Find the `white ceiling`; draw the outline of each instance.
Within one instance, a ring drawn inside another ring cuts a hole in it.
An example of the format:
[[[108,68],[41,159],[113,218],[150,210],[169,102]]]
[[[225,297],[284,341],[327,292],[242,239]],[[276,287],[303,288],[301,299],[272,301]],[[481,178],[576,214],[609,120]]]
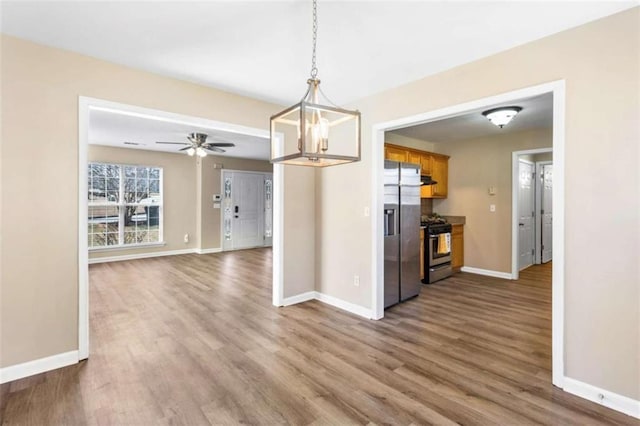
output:
[[[294,0],[290,1],[268,1],[150,2],[112,1],[106,2],[2,1],[2,32],[8,34],[141,69],[283,104],[293,104],[303,96],[310,67],[311,39],[311,1]],[[318,65],[325,93],[335,102],[342,104],[391,88],[638,5],[636,1],[329,1],[319,0]]]
[[[498,104],[491,107],[474,110],[458,116],[406,128],[395,130],[392,132],[405,136],[434,143],[439,143],[508,133],[512,133],[539,128],[551,128],[553,124],[553,97],[551,93],[516,101]],[[501,129],[492,123],[482,115],[482,111],[502,106],[519,106],[523,108],[511,121]]]
[[[179,142],[188,142],[187,135],[192,132],[209,134],[208,141],[225,142],[233,142],[237,146],[225,148],[226,153],[217,153],[212,155],[227,157],[237,157],[261,160],[268,160],[270,155],[270,148],[269,139],[225,131],[217,129],[140,117],[127,114],[101,110],[90,110],[89,137],[89,144],[103,145],[126,148],[160,151],[188,155],[178,150],[187,145],[176,145],[156,144],[156,141]]]

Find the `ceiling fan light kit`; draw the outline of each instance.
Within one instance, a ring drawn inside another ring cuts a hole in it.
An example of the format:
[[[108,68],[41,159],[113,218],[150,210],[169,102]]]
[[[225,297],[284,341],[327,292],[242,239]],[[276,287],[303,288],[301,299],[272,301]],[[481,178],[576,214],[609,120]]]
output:
[[[500,107],[488,110],[483,112],[482,115],[486,117],[490,122],[499,127],[502,128],[510,122],[522,109],[522,107],[516,106],[509,106],[507,107]]]
[[[360,112],[344,109],[337,106],[326,97],[320,87],[320,81],[317,77],[318,71],[316,63],[317,15],[317,0],[313,0],[313,44],[311,78],[307,79],[308,89],[300,102],[272,116],[270,121],[271,137],[271,162],[283,164],[322,167],[359,161],[361,156]]]
[[[208,134],[194,132],[189,134],[186,138],[191,142],[155,142],[159,144],[190,145],[179,150],[180,151],[186,151],[186,155],[192,156],[196,155],[201,158],[206,157],[208,152],[215,153],[223,153],[227,151],[221,148],[224,147],[234,147],[235,143],[225,142],[207,142]]]

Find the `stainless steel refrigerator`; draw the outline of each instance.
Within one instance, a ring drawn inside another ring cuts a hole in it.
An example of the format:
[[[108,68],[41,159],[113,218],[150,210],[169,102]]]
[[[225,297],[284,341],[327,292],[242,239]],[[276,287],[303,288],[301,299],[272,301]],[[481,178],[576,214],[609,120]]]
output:
[[[419,257],[420,249],[420,188],[421,184],[420,175],[420,165],[390,161],[385,161],[384,170],[384,302],[385,308],[419,295],[421,281],[419,275],[420,261]]]

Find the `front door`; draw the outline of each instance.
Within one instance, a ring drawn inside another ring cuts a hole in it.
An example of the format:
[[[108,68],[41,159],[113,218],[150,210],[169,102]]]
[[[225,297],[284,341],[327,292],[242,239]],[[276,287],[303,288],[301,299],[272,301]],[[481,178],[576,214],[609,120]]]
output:
[[[553,214],[552,203],[552,188],[553,164],[547,164],[542,167],[542,185],[541,204],[542,216],[541,221],[542,235],[541,239],[542,243],[542,264],[552,260],[552,218]]]
[[[535,193],[534,184],[534,164],[520,159],[519,166],[518,212],[519,224],[518,244],[519,250],[519,271],[531,266],[534,262],[535,231],[534,226],[534,197]]]
[[[271,243],[271,205],[272,179],[270,174],[251,172],[231,172],[223,171],[224,206],[223,233],[223,250],[235,250],[263,246]],[[269,205],[265,205],[266,197]],[[269,215],[265,212],[267,206]]]

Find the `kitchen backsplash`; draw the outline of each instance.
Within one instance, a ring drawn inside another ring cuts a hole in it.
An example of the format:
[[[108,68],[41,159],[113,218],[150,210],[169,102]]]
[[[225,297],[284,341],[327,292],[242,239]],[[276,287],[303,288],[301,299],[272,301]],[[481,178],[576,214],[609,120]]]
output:
[[[421,215],[428,215],[432,214],[433,210],[433,199],[423,198],[421,198]]]

